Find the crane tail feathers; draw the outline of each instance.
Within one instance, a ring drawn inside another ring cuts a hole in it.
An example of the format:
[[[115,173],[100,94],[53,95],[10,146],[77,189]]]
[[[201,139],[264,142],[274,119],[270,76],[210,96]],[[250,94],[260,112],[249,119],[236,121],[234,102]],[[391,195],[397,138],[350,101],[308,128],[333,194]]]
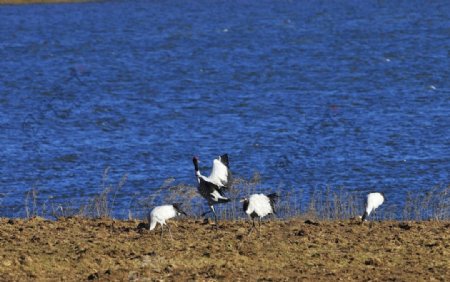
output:
[[[279,197],[280,196],[276,193],[272,193],[266,196],[269,198],[271,209],[272,207],[272,211],[275,215],[276,213],[275,208],[275,204],[277,200]]]

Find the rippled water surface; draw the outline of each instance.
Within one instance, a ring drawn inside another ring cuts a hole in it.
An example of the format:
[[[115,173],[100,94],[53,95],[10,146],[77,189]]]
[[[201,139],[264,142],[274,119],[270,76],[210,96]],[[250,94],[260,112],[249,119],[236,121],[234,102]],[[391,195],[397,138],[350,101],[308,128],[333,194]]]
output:
[[[123,174],[128,174],[128,180],[117,196],[118,212],[128,207],[130,197],[147,197],[168,178],[175,177],[175,183],[195,184],[191,157],[198,154],[203,161],[204,173],[208,172],[211,159],[227,151],[234,174],[248,178],[255,172],[261,173],[263,187],[294,191],[301,189],[309,193],[327,186],[358,192],[377,190],[387,192],[391,204],[402,205],[407,192],[425,192],[437,185],[449,185],[450,156],[450,1],[408,1],[392,3],[388,1],[173,1],[106,1],[98,3],[43,5],[0,6],[0,178],[0,216],[23,216],[27,192],[33,187],[37,188],[39,205],[51,199],[58,204],[73,199],[81,204],[102,189],[102,173],[109,166],[111,182],[117,183]]]

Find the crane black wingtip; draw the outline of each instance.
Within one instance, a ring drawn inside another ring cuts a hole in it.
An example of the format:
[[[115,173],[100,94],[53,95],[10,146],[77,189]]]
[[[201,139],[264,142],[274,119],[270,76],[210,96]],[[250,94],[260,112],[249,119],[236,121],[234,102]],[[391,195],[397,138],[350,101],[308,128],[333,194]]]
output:
[[[272,201],[276,201],[280,196],[276,193],[270,193],[272,194],[268,194],[267,197],[269,197]]]
[[[218,201],[218,203],[226,203],[231,201],[231,199],[227,199],[229,198],[225,199],[219,198]]]

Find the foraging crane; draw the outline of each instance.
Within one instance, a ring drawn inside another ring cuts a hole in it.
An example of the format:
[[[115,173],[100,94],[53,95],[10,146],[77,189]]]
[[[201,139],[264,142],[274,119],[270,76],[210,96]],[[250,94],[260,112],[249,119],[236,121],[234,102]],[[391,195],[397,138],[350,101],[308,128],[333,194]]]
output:
[[[193,161],[195,172],[197,178],[198,184],[198,191],[202,197],[206,199],[210,208],[214,215],[215,223],[217,229],[217,216],[214,207],[215,204],[222,203],[226,203],[231,200],[224,195],[224,190],[228,189],[230,184],[230,174],[228,167],[228,156],[229,155],[225,154],[213,160],[213,167],[210,176],[208,177],[202,175],[199,169],[197,157],[193,157]]]
[[[362,217],[362,222],[364,222],[369,215],[373,212],[381,205],[382,205],[385,199],[384,195],[385,194],[376,192],[374,193],[369,193],[367,196],[366,202],[365,211]]]
[[[166,224],[166,220],[173,218],[182,214],[186,215],[186,214],[181,208],[181,203],[173,203],[175,204],[168,205],[164,205],[155,207],[148,216],[149,226],[149,230],[154,230],[158,222],[161,226],[161,238],[162,240],[163,232],[163,226],[166,225],[169,231],[169,233],[172,239],[173,239],[170,229],[169,225]]]
[[[255,227],[255,222],[254,220],[257,216],[259,219],[259,230],[261,227],[261,219],[267,215],[272,214],[276,214],[275,210],[274,205],[276,201],[279,197],[277,193],[273,193],[268,195],[262,194],[252,194],[249,198],[245,198],[240,202],[243,202],[243,209],[246,214],[252,219],[252,227],[249,232],[249,235]],[[260,233],[260,230],[257,231]]]

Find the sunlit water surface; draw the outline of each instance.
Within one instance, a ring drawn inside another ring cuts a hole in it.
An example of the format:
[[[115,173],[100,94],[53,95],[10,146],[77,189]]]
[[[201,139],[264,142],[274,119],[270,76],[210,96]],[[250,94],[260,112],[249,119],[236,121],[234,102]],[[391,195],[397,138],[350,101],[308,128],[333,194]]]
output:
[[[116,196],[115,216],[126,217],[131,200],[148,197],[169,178],[174,178],[172,184],[183,183],[196,185],[191,159],[194,154],[201,158],[203,173],[208,173],[212,158],[227,151],[234,174],[249,179],[256,171],[262,175],[261,190],[302,191],[305,196],[327,187],[357,194],[375,190],[385,192],[391,206],[400,210],[408,193],[424,193],[434,187],[449,184],[450,152],[450,1],[423,2],[355,1],[149,1],[145,0],[73,4],[0,6],[0,166],[0,216],[25,216],[28,192],[35,187],[37,207],[69,203],[80,206],[102,190],[102,176],[105,169],[110,168],[108,183],[117,184],[125,173],[129,178]]]

